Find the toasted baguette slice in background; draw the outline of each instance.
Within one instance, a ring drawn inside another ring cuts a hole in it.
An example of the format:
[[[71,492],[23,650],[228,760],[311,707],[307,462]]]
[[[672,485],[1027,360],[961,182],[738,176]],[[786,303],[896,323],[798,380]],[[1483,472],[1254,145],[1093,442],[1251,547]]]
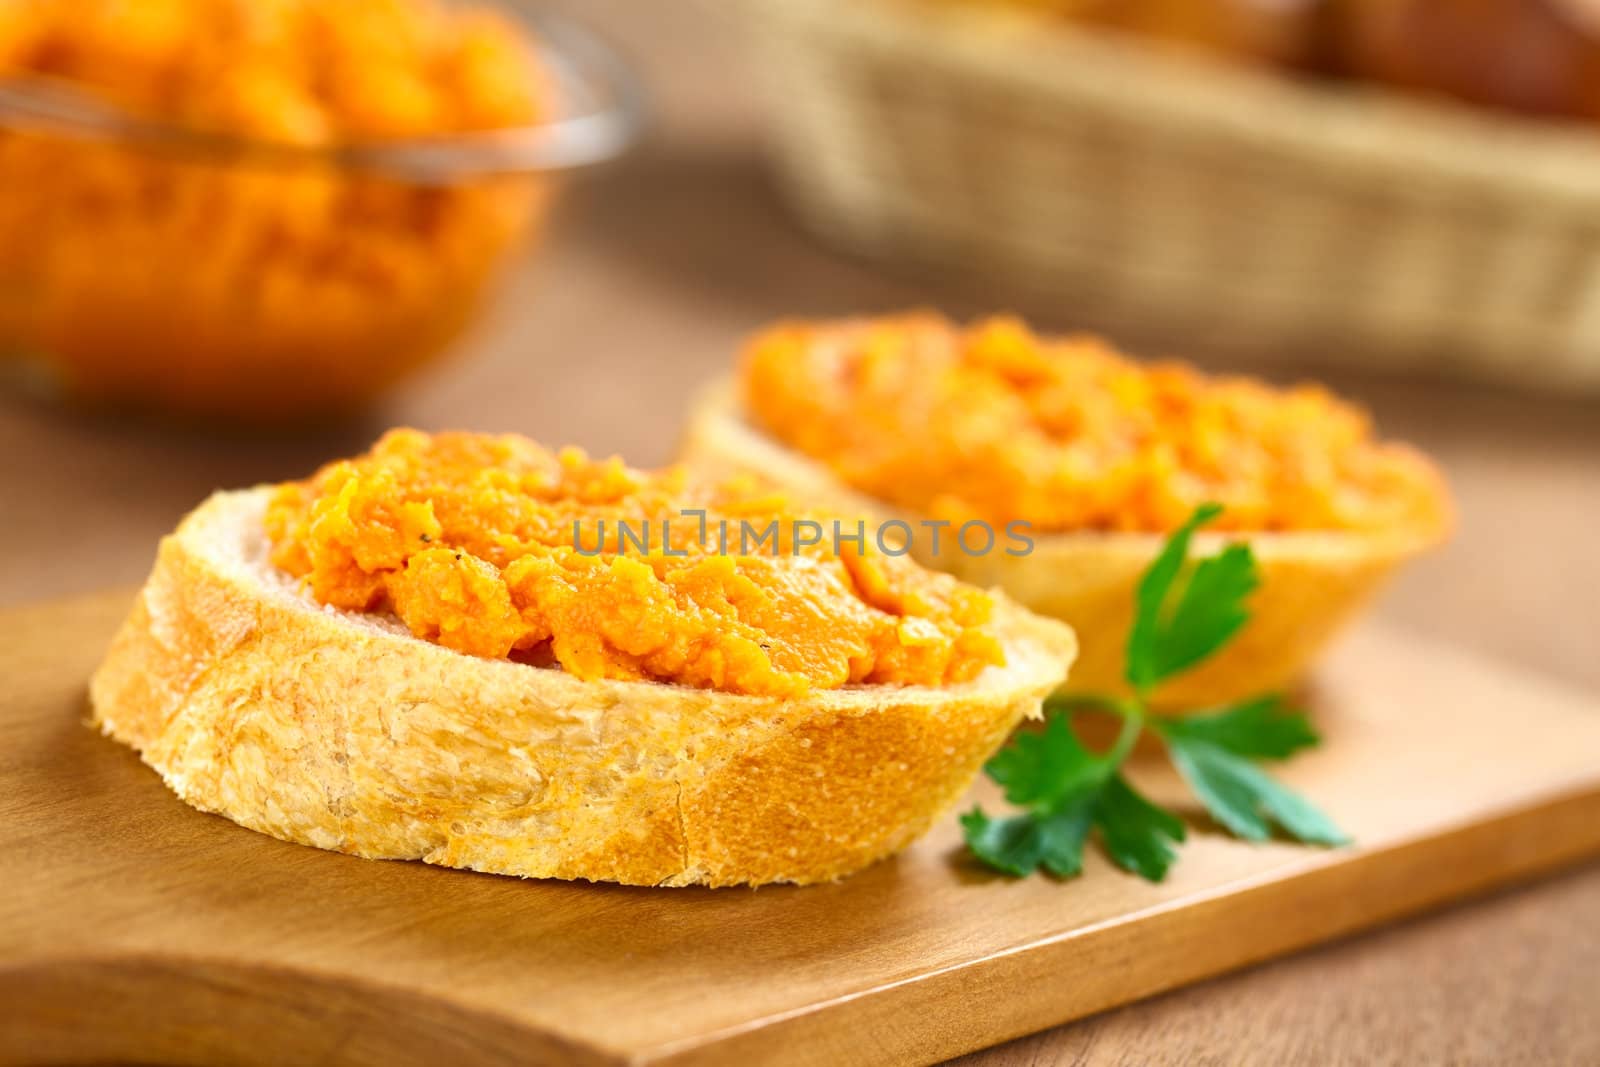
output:
[[[1439,544],[1447,532],[1442,526],[1368,532],[1315,532],[1196,535],[1191,552],[1208,556],[1230,541],[1247,540],[1257,558],[1262,584],[1251,600],[1252,621],[1222,652],[1160,688],[1155,702],[1169,709],[1204,708],[1291,686],[1303,676],[1332,636],[1368,602],[1398,565]],[[999,547],[982,555],[967,555],[944,538],[936,555],[927,536],[913,537],[910,551],[923,562],[977,585],[999,587],[1027,609],[1068,622],[1082,645],[1069,682],[1073,691],[1125,694],[1124,655],[1139,579],[1167,540],[1163,534],[1087,531],[1057,534],[1032,534],[1033,547],[1026,555],[1010,555]],[[858,492],[838,479],[829,468],[773,439],[748,421],[732,384],[724,382],[704,390],[691,413],[679,460],[702,477],[724,477],[742,471],[760,476],[816,509],[881,522],[896,519],[915,525],[923,518]]]
[[[467,656],[412,636],[397,620],[323,608],[268,562],[262,520],[270,489],[216,494],[163,540],[154,570],[91,684],[94,720],[105,732],[136,749],[184,801],[276,837],[366,857],[409,859],[503,874],[661,885],[814,882],[838,878],[908,845],[965,790],[985,759],[1064,677],[1076,651],[1072,631],[998,598],[996,627],[1008,660],[970,683],[938,688],[870,686],[815,691],[799,700],[737,695],[650,682],[581,680],[560,670]]]

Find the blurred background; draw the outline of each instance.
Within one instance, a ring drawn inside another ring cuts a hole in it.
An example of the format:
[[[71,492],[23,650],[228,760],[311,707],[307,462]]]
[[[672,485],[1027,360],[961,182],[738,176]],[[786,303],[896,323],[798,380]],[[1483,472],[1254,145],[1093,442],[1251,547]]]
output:
[[[1128,350],[1288,381],[1315,376],[1373,410],[1384,433],[1430,450],[1450,475],[1462,512],[1455,542],[1407,571],[1380,608],[1383,616],[1577,685],[1600,690],[1600,560],[1600,107],[1600,4],[1577,0],[744,0],[733,3],[561,0],[522,6],[542,44],[534,90],[516,81],[518,29],[495,20],[421,24],[414,41],[387,31],[401,0],[322,4],[327,11],[378,12],[375,31],[328,31],[310,51],[253,67],[208,63],[193,20],[223,0],[0,0],[0,499],[10,551],[0,554],[0,605],[132,584],[144,577],[157,539],[212,489],[296,477],[397,425],[515,431],[651,465],[671,460],[682,415],[696,387],[727,369],[745,335],[770,319],[934,306],[958,317],[1015,309],[1043,330],[1101,329]],[[1581,960],[1538,955],[1583,925],[1575,901],[1595,885],[1593,870],[1507,903],[1472,927],[1446,917],[1422,948],[1406,929],[1277,965],[1272,994],[1256,975],[1207,986],[1154,1006],[1180,1044],[1244,988],[1291,1012],[1413,1014],[1421,1050],[1442,1056],[1476,1034],[1559,1052]],[[1466,977],[1487,943],[1519,980],[1475,1020],[1447,1013],[1441,992],[1410,988],[1407,953],[1429,952]],[[452,73],[437,97],[418,103],[403,64],[420,47]],[[326,114],[299,107],[295,85],[350,95]],[[568,15],[611,44],[620,58],[548,22]],[[1330,1007],[1314,1010],[1330,965],[1348,981]],[[1121,1013],[1061,1041],[1154,1017]],[[143,56],[185,54],[151,81]],[[49,8],[56,38],[29,38]],[[256,18],[293,6],[262,0]]]
[[[747,332],[772,318],[936,306],[958,317],[1017,309],[1043,329],[1101,328],[1127,349],[1290,380],[1315,374],[1374,411],[1383,430],[1434,451],[1452,476],[1464,514],[1456,543],[1410,572],[1385,605],[1390,616],[1576,680],[1600,685],[1588,627],[1552,624],[1579,590],[1600,590],[1600,568],[1588,550],[1600,512],[1600,314],[1600,147],[1587,118],[1600,113],[1600,49],[1590,5],[1573,0],[1460,1],[1140,0],[1136,3],[770,0],[681,5],[598,0],[523,6],[523,12],[575,16],[616,47],[647,95],[645,135],[629,154],[595,169],[524,181],[496,171],[561,162],[562,145],[447,146],[444,159],[326,177],[334,163],[178,156],[69,132],[10,99],[0,113],[0,348],[10,387],[0,393],[0,485],[15,551],[0,558],[0,600],[12,602],[140,580],[157,537],[212,488],[299,476],[330,456],[358,451],[389,424],[516,431],[652,464],[670,460],[684,404],[697,385],[726,368]],[[154,48],[218,0],[70,3],[2,0],[14,25],[39,8],[69,11],[68,26],[126,9]],[[137,33],[52,61],[84,88],[141,65]],[[592,113],[619,107],[613,73],[563,36],[552,47]],[[247,84],[229,128],[282,137],[286,104]],[[301,260],[227,252],[232,232],[263,217],[268,241],[289,242]],[[223,190],[194,182],[221,205],[175,208],[158,199],[192,171],[222,171]],[[381,72],[385,46],[355,37],[338,70],[360,90],[359,55]],[[491,79],[478,124],[547,106],[497,94]],[[316,288],[340,268],[363,285],[353,297]],[[350,109],[368,137],[407,120]],[[575,146],[603,158],[626,138]],[[397,0],[343,6],[392,10]]]

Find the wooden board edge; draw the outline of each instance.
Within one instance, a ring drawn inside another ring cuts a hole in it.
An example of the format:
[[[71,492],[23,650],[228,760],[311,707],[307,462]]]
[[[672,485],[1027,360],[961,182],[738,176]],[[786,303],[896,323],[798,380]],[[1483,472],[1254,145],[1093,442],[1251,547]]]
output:
[[[811,1067],[841,1063],[850,1048],[872,1047],[875,1063],[928,1064],[997,1044],[1508,885],[1600,855],[1600,785],[1595,786],[1556,796],[1487,819],[1387,844],[1382,848],[1314,865],[1289,875],[1220,888],[1198,901],[1184,900],[959,965],[862,991],[688,1041],[638,1051],[629,1061],[635,1067],[717,1067],[755,1062]],[[1186,945],[1215,937],[1218,926],[1235,931],[1237,939],[1224,955],[1187,953]],[[817,1047],[817,1032],[837,1035],[838,1047]]]
[[[582,1067],[624,1067],[628,1055],[599,1048],[441,997],[338,975],[296,969],[143,953],[39,960],[0,967],[0,1067],[63,1067],[91,1063],[157,1063],[183,1067],[206,1067],[222,1063],[253,1067],[303,1063],[422,1067],[443,1063],[502,1064],[552,1063]]]

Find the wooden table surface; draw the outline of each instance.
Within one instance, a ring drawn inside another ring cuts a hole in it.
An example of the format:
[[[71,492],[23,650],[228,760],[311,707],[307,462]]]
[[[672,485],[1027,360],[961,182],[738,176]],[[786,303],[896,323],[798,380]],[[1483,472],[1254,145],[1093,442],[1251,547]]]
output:
[[[405,389],[381,410],[355,423],[285,434],[229,434],[69,415],[27,398],[0,395],[0,499],[9,551],[0,555],[0,604],[137,582],[150,563],[156,538],[211,489],[300,475],[326,457],[358,450],[388,424],[518,431],[654,464],[670,458],[680,415],[693,386],[725,366],[741,336],[772,317],[935,305],[962,315],[1005,306],[997,294],[895,274],[835,256],[795,229],[772,193],[760,155],[760,107],[738,62],[737,38],[712,8],[625,0],[568,0],[633,54],[654,91],[652,136],[633,157],[573,187],[539,255],[518,271],[502,301],[452,364]],[[1600,865],[970,1056],[985,1067],[1056,1063],[1600,1063],[1600,1014],[1594,1010],[1600,963]],[[1288,361],[1265,371],[1278,378],[1315,373],[1372,407],[1385,429],[1430,449],[1447,467],[1460,501],[1461,531],[1450,548],[1408,571],[1380,606],[1382,615],[1600,691],[1600,399],[1558,398],[1424,381],[1400,382],[1294,366]],[[1025,308],[1043,326],[1093,323],[1092,308]],[[1134,338],[1144,350],[1183,352],[1175,339]]]

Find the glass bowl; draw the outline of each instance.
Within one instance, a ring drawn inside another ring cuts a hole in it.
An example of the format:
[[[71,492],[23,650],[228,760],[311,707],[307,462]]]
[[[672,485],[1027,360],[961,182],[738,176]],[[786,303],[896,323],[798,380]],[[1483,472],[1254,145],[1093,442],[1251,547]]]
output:
[[[598,39],[572,22],[541,16],[527,19],[560,112],[538,125],[434,138],[306,147],[252,141],[143,120],[45,78],[0,78],[0,370],[82,403],[194,416],[265,421],[325,416],[356,409],[446,351],[474,320],[504,268],[545,218],[560,174],[616,156],[633,140],[640,120],[640,90],[626,66]]]

